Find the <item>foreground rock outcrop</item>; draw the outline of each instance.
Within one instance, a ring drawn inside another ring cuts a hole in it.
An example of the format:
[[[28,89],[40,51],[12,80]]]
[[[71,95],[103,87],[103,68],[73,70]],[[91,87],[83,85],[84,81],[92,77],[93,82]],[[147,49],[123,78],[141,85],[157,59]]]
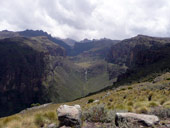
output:
[[[76,128],[81,128],[81,113],[82,113],[80,105],[69,106],[67,105],[62,105],[57,109],[58,119],[60,122],[60,126],[58,127],[64,127],[62,126],[66,127],[64,126],[68,127],[72,127],[74,126]]]
[[[116,113],[115,123],[118,127],[119,126],[119,122],[122,122],[123,120],[127,120],[131,122],[136,122],[141,124],[142,125],[147,126],[151,126],[158,123],[159,122],[159,118],[157,116],[153,115],[140,114],[132,113]]]

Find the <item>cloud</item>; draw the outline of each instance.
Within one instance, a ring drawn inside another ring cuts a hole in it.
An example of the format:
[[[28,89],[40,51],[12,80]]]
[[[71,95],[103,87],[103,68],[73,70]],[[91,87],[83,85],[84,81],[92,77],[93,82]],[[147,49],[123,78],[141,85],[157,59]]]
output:
[[[65,38],[67,37],[79,40],[86,38],[101,38],[105,37],[113,39],[122,39],[137,35],[138,34],[144,34],[154,36],[170,36],[169,27],[170,29],[170,1],[168,0],[110,0],[46,0],[2,0],[0,6],[0,30],[6,29],[16,31],[27,29],[41,29],[48,32],[54,36]]]

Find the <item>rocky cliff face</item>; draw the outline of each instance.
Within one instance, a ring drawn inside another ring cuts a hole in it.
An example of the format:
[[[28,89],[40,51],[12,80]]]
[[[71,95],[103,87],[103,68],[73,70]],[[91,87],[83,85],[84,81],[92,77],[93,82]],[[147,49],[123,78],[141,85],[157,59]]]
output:
[[[121,81],[122,79],[126,79],[132,75],[132,74],[136,74],[132,77],[135,79],[139,78],[146,75],[150,74],[154,72],[159,72],[170,69],[169,63],[170,49],[170,39],[168,38],[159,38],[151,37],[140,35],[137,36],[129,39],[124,40],[117,44],[113,46],[112,47],[109,55],[108,56],[108,61],[115,64],[120,65],[126,65],[128,68],[127,72],[119,77],[118,81]]]
[[[41,40],[42,41],[44,39],[40,38],[35,40],[36,39],[31,39],[19,37],[14,37],[16,38],[11,38],[0,40],[0,95],[0,116],[16,112],[26,107],[30,106],[30,104],[35,103],[42,103],[49,100],[42,97],[44,88],[43,83],[47,74],[46,75],[46,70],[48,63],[45,62],[45,58],[47,58],[47,56],[59,56],[64,57],[65,53],[64,49],[53,43],[49,45],[48,44],[48,43],[43,41],[41,45],[37,40]],[[39,48],[43,45],[42,49],[37,50],[38,46]],[[34,47],[30,47],[34,45],[35,43]]]

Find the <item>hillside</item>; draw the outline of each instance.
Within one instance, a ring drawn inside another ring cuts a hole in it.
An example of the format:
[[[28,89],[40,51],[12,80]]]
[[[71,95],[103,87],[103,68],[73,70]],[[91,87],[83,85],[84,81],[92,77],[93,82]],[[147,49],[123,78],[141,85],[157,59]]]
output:
[[[0,44],[0,88],[0,103],[3,104],[0,108],[0,116],[6,116],[21,111],[21,110],[31,106],[31,104],[42,104],[50,102],[57,103],[71,101],[78,98],[97,93],[110,88],[116,88],[119,86],[140,82],[153,81],[153,79],[163,73],[169,71],[170,43],[170,38],[162,38],[139,35],[135,37],[121,41],[105,39],[97,40],[85,40],[75,43],[74,47],[70,47],[69,52],[64,46],[67,44],[61,46],[58,42],[58,39],[54,41],[49,39],[49,35],[42,31],[33,31],[27,30],[22,33],[12,32],[6,31],[0,32],[1,37]],[[12,100],[12,102],[8,102]]]
[[[142,35],[138,35],[138,36],[128,39],[124,40],[117,44],[113,46],[112,47],[107,59],[108,61],[109,62],[118,65],[123,65],[127,67],[127,69],[126,73],[119,76],[118,81],[122,83],[124,82],[124,83],[136,81],[144,80],[143,78],[147,79],[151,79],[160,73],[169,71],[170,67],[169,68],[170,62],[169,63],[170,51],[170,38],[165,38],[151,37]],[[110,75],[112,76],[112,72]],[[144,76],[148,76],[147,78]]]
[[[0,65],[0,89],[1,87],[0,96],[0,104],[4,104],[0,108],[0,116],[4,116],[15,113],[21,110],[31,106],[31,104],[39,103],[41,104],[49,102],[64,102],[73,100],[84,96],[90,93],[98,91],[108,86],[111,86],[114,80],[109,80],[109,75],[107,70],[108,66],[107,62],[103,59],[98,59],[97,55],[83,57],[85,59],[81,59],[82,55],[74,56],[67,56],[67,49],[58,45],[61,43],[51,41],[47,35],[48,34],[41,31],[34,31],[31,35],[29,30],[22,32],[26,35],[21,36],[21,33],[16,32],[12,32],[6,31],[0,32],[2,38],[0,41],[0,58],[1,56]],[[88,66],[83,66],[87,64],[86,59],[91,64]],[[97,48],[97,44],[93,49]],[[102,50],[101,43],[100,45],[99,45]],[[103,49],[107,49],[104,46]],[[95,61],[92,60],[95,59]]]
[[[103,122],[103,116],[105,116],[104,118],[107,123],[107,125],[114,125],[113,122],[108,123],[113,117],[111,118],[110,115],[113,110],[120,111],[124,111],[149,114],[154,114],[158,116],[161,120],[159,124],[154,126],[154,128],[166,128],[167,125],[169,125],[170,116],[168,112],[170,107],[169,102],[169,98],[170,80],[169,82],[170,77],[170,73],[167,73],[155,78],[154,79],[154,80],[150,82],[137,83],[112,90],[110,90],[103,92],[71,102],[63,103],[64,104],[72,105],[79,104],[80,104],[82,108],[84,113],[89,113],[90,115],[88,120],[95,120],[98,122],[92,122],[94,127],[96,128],[100,126],[101,127],[105,127],[106,123]],[[48,124],[54,123],[58,125],[58,123],[59,123],[57,119],[56,110],[61,104],[49,104],[49,105],[39,108],[33,108],[29,110],[22,111],[22,112],[15,115],[0,119],[0,125],[2,128],[6,126],[10,128],[15,127],[21,128],[23,127],[38,128],[42,124],[43,124],[45,128]],[[106,106],[104,108],[106,112],[110,112],[110,114],[102,115],[95,116],[95,113],[99,110],[101,105],[102,105]],[[83,125],[83,126],[87,126],[86,118],[84,116]],[[92,102],[96,100],[98,100],[98,102]],[[95,112],[94,111],[93,113],[93,108],[95,108]],[[91,103],[88,101],[92,101]],[[123,126],[127,126],[129,125],[125,125]]]

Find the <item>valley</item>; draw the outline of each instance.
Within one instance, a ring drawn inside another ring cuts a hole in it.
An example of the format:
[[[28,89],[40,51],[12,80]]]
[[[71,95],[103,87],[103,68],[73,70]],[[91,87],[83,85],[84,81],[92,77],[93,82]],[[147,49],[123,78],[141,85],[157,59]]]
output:
[[[166,116],[167,123],[169,121],[170,115],[163,115],[158,110],[165,112],[169,111],[169,98],[170,60],[170,38],[163,38],[140,35],[127,39],[121,41],[117,40],[112,40],[104,38],[99,40],[95,39],[91,40],[86,39],[79,42],[69,39],[62,39],[53,37],[47,33],[40,30],[27,30],[19,32],[4,31],[0,32],[0,105],[0,117],[5,117],[0,119],[0,127],[7,126],[10,128],[14,125],[21,127],[30,127],[34,128],[39,127],[35,122],[37,115],[44,119],[43,125],[45,126],[50,123],[54,123],[58,125],[56,110],[60,105],[65,104],[72,105],[79,104],[82,108],[83,112],[89,112],[99,106],[104,106],[104,110],[108,112],[117,110],[122,111],[147,114],[156,114],[163,120],[162,116]],[[50,103],[45,107],[34,109],[34,107],[45,104]],[[90,122],[94,121],[92,113],[90,113]],[[48,118],[48,113],[52,113],[53,119]],[[83,123],[89,120],[85,117],[83,117]],[[97,120],[97,122],[103,123],[102,120]],[[106,123],[110,121],[106,119]]]

